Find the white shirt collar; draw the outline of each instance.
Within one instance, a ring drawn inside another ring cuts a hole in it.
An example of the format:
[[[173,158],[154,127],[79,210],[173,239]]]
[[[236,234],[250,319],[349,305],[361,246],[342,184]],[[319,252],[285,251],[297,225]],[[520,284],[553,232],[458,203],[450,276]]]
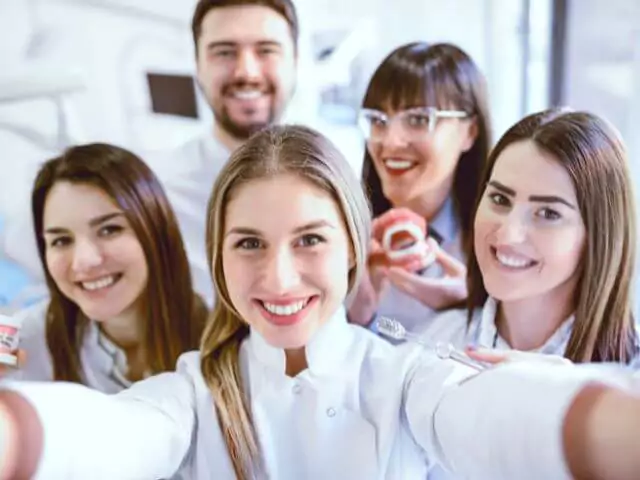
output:
[[[482,310],[478,330],[477,343],[479,347],[488,348],[513,348],[497,333],[496,320],[498,302],[489,296]],[[546,354],[564,355],[572,330],[575,318],[572,314],[568,319],[565,320],[544,345],[534,352]]]
[[[95,321],[89,321],[85,333],[83,347],[87,351],[88,355],[87,360],[91,364],[83,366],[86,369],[95,369],[113,380],[124,388],[127,388],[133,384],[127,377],[128,371],[128,362],[125,352],[110,340],[100,329],[98,325]],[[147,371],[144,376],[145,378],[153,374]]]
[[[344,306],[340,306],[328,321],[318,329],[313,337],[306,347],[306,353],[308,368],[312,374],[320,376],[333,374],[348,364],[348,356],[353,336],[353,331],[347,322]],[[259,361],[267,367],[275,370],[284,375],[286,364],[284,350],[270,345],[255,329],[252,329],[248,339],[249,350]]]

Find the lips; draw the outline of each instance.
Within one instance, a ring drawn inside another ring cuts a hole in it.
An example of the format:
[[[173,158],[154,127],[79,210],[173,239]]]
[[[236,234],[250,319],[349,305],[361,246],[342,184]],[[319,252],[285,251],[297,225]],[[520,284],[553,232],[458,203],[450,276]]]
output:
[[[384,167],[389,174],[395,176],[401,175],[411,170],[418,165],[418,163],[407,159],[388,158],[383,160]]]
[[[491,247],[491,251],[494,258],[502,267],[513,270],[524,270],[536,266],[538,262],[526,256],[517,253],[511,250],[507,250]]]
[[[112,286],[118,282],[122,277],[122,273],[113,274],[107,275],[93,279],[76,282],[76,284],[86,291],[93,292],[100,291],[108,288]]]
[[[257,90],[236,90],[231,92],[230,96],[236,99],[244,101],[249,101],[256,100],[260,98],[264,95],[264,92]]]
[[[282,300],[255,300],[264,318],[270,323],[276,326],[291,326],[303,320],[310,309],[318,300],[319,296],[311,296],[311,297]]]

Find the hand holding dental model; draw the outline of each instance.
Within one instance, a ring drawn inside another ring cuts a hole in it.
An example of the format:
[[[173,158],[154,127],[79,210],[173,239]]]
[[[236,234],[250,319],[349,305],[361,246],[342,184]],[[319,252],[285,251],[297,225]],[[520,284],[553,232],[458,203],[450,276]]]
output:
[[[425,268],[432,264],[436,258],[434,245],[426,239],[427,224],[424,218],[407,208],[393,208],[374,220],[373,225],[373,238],[382,248],[372,251],[369,258],[370,266],[399,267],[412,272]]]

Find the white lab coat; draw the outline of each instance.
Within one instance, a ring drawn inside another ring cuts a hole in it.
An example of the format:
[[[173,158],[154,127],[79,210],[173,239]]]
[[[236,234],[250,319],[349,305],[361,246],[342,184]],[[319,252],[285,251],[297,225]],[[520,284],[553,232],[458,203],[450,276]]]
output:
[[[428,325],[418,332],[426,342],[448,342],[460,349],[470,346],[482,348],[505,350],[512,348],[507,341],[498,334],[496,323],[496,319],[498,303],[495,299],[489,297],[482,308],[475,309],[470,323],[468,325],[468,315],[466,309],[455,309],[444,312],[437,317]],[[575,319],[573,315],[566,319],[543,345],[533,352],[537,353],[564,356],[572,331]]]
[[[161,182],[177,217],[190,265],[194,289],[211,308],[213,304],[213,294],[214,290],[207,259],[206,238],[207,205],[216,179],[230,156],[229,150],[216,139],[209,130],[177,148],[169,151],[144,154],[144,158]]]
[[[482,308],[478,308],[474,310],[470,324],[468,326],[468,313],[466,309],[454,309],[446,311],[437,316],[433,321],[417,332],[427,341],[432,342],[448,342],[460,349],[470,346],[481,348],[508,350],[513,348],[498,333],[495,321],[497,313],[497,303],[493,298],[489,297]],[[574,317],[572,316],[565,320],[544,345],[534,351],[537,353],[557,355],[563,356],[571,334],[574,321]]]
[[[131,386],[132,382],[127,379],[128,368],[126,354],[102,334],[95,322],[89,322],[83,340],[80,352],[80,358],[83,370],[83,382],[91,388],[107,393],[116,393]],[[39,381],[53,381],[53,366],[46,340],[46,313],[49,304],[48,300],[15,314],[22,320],[19,347],[27,352],[27,362],[21,369],[10,371],[9,378],[18,380]]]
[[[240,348],[241,369],[269,478],[281,480],[306,479],[317,480],[425,479],[427,462],[440,461],[454,469],[460,478],[489,479],[517,479],[569,478],[562,447],[562,426],[566,410],[579,390],[592,378],[573,367],[514,364],[481,373],[435,357],[413,346],[394,347],[365,329],[347,324],[342,308],[318,332],[307,347],[308,369],[292,378],[284,375],[284,351],[272,347],[254,330]],[[113,397],[75,385],[14,383],[4,386],[20,391],[33,404],[44,426],[44,449],[36,479],[154,479],[172,477],[182,464],[186,479],[231,479],[236,478],[217,421],[211,396],[201,375],[198,352],[182,355],[176,373],[165,373],[148,379]]]

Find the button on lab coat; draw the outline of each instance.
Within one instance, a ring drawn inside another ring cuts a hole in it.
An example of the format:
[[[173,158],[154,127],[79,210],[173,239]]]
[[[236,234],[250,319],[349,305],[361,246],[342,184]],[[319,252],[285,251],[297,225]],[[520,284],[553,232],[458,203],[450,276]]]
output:
[[[318,331],[306,349],[309,368],[292,379],[284,374],[285,361],[283,351],[270,346],[255,330],[241,345],[240,353],[241,369],[267,471],[261,478],[326,480],[425,479],[427,463],[441,462],[456,471],[459,478],[492,479],[517,479],[568,478],[562,447],[562,425],[567,406],[591,377],[579,375],[574,367],[514,364],[477,374],[464,366],[440,360],[413,346],[394,347],[367,330],[347,323],[342,309]],[[7,387],[20,391],[34,406],[45,428],[44,450],[36,479],[154,479],[171,477],[182,465],[184,478],[205,479],[231,479],[236,478],[216,419],[213,401],[200,371],[198,352],[182,355],[176,373],[165,373],[134,384],[130,389],[112,397],[77,385],[13,383]]]

